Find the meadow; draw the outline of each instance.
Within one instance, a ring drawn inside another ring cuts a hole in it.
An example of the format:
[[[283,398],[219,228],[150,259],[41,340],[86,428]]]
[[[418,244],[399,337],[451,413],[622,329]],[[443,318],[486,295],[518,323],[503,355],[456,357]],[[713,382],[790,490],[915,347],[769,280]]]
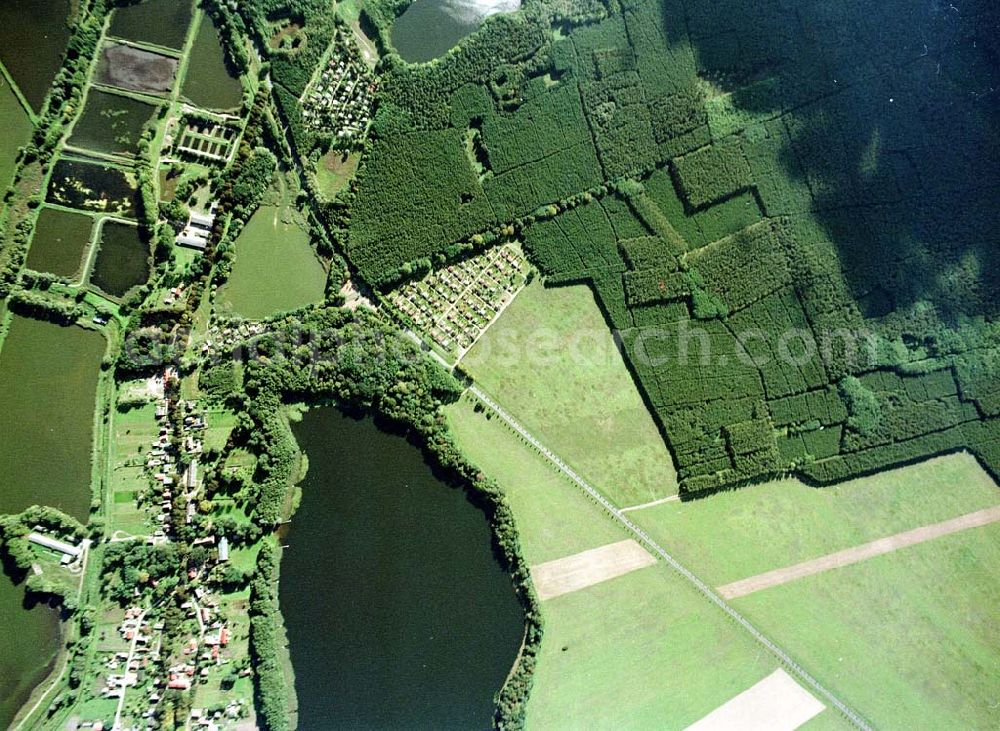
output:
[[[259,319],[281,311],[290,310],[321,300],[325,291],[326,273],[311,247],[308,234],[297,222],[297,215],[291,207],[267,205],[259,208],[235,241],[236,257],[232,272],[222,291],[223,312],[227,307],[234,313],[250,319]]]
[[[653,421],[644,406],[592,294],[586,286],[547,288],[537,279],[528,285],[462,360],[461,366],[536,436],[621,507],[674,495],[677,489],[672,460]]]
[[[996,524],[966,530],[734,599],[733,605],[878,726],[987,728],[995,715],[990,706],[998,691],[997,657],[1000,652],[1000,633],[990,618],[1000,602],[1000,528]],[[961,453],[818,489],[790,479],[719,494],[703,500],[668,503],[630,513],[630,517],[704,580],[717,586],[863,543],[1000,504],[996,484],[970,454]]]
[[[526,716],[527,728],[646,728],[683,729],[772,672],[777,662],[663,563],[541,603],[545,630]],[[520,532],[522,549],[530,565],[625,539],[626,533],[588,497],[497,419],[476,411],[472,399],[465,397],[445,410],[453,434],[466,457],[499,483],[511,505]],[[828,709],[810,722],[806,729],[847,728],[841,718]]]

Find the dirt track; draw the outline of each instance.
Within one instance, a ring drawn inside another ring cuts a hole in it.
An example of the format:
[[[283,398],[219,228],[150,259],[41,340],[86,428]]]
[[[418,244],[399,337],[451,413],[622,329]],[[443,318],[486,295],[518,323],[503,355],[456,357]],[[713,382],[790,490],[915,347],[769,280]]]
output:
[[[825,706],[797,683],[781,668],[730,700],[691,726],[685,731],[793,731],[824,710]]]
[[[956,518],[910,530],[783,568],[770,571],[718,587],[717,591],[725,599],[739,598],[763,589],[787,583],[808,576],[852,564],[906,547],[971,528],[980,527],[1000,521],[1000,505],[964,515]]]
[[[576,591],[656,563],[654,557],[631,538],[623,541],[607,545],[537,565],[530,570],[538,597],[543,600]]]

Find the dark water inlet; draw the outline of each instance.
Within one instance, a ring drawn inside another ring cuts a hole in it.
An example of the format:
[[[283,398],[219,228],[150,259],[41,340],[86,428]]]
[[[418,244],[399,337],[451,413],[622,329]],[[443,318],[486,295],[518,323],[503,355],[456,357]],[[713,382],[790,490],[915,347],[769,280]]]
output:
[[[355,420],[330,407],[311,410],[292,430],[310,461],[300,506],[293,520],[281,566],[280,600],[289,638],[298,700],[300,729],[383,728],[483,729],[491,727],[494,693],[499,690],[515,658],[523,633],[523,616],[509,580],[494,557],[487,521],[461,490],[443,485],[425,462],[419,450],[400,437],[379,430],[371,419]]]

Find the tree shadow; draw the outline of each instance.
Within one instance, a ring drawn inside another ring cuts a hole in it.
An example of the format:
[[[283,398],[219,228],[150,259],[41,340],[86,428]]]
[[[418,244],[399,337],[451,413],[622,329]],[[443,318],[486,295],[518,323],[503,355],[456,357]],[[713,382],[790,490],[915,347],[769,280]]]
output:
[[[941,320],[952,323],[965,316],[1000,315],[1000,240],[1000,8],[987,0],[890,0],[883,3],[813,0],[684,0],[687,35],[704,86],[744,118],[782,121],[787,132],[776,157],[789,181],[807,185],[812,203],[794,214],[812,214],[836,247],[845,278],[864,315],[876,318],[910,311],[922,303],[933,304]],[[668,39],[678,42],[677,20],[669,9],[664,15]]]

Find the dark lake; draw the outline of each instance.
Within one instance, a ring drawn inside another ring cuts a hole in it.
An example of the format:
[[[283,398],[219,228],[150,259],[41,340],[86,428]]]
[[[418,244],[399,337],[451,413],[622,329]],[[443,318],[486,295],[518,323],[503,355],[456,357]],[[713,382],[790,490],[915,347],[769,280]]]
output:
[[[0,570],[0,616],[4,620],[0,625],[0,728],[7,728],[20,708],[27,700],[32,691],[46,676],[57,651],[59,642],[59,616],[57,611],[44,605],[30,609],[26,607],[23,584],[16,586],[10,578]]]
[[[479,27],[485,18],[492,14],[515,11],[520,8],[520,0],[415,0],[394,23],[391,30],[391,42],[402,58],[411,63],[425,62],[440,57]]]
[[[312,409],[293,429],[310,465],[281,566],[280,600],[290,642],[299,706],[300,730],[354,728],[485,729],[491,727],[494,693],[501,687],[515,659],[523,633],[523,616],[509,579],[494,557],[486,516],[459,491],[437,480],[418,449],[401,437],[379,430],[371,419],[355,420],[330,407]]]

